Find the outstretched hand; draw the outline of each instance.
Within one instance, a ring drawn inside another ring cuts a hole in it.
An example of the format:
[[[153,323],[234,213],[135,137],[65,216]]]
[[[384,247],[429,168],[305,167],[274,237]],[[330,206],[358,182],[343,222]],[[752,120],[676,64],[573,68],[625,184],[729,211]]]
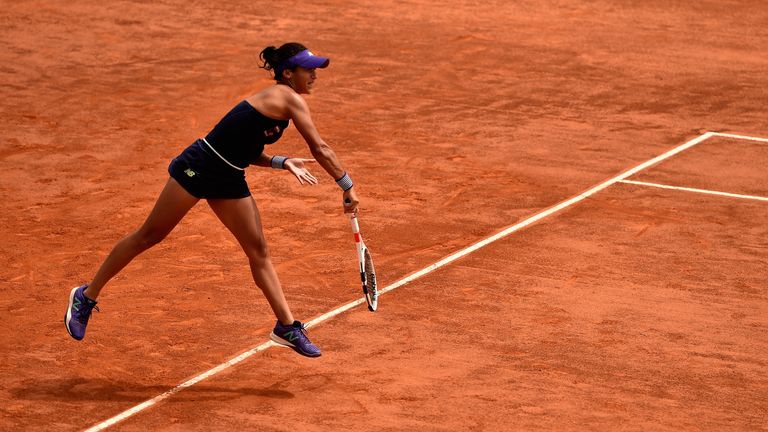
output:
[[[285,168],[293,174],[298,179],[301,184],[308,184],[313,185],[318,183],[317,179],[306,169],[305,164],[312,163],[316,163],[316,159],[293,158],[289,158],[284,163]]]

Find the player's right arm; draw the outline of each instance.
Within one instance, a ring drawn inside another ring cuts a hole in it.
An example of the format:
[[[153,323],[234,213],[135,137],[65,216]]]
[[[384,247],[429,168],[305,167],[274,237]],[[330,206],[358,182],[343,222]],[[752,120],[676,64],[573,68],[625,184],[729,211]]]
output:
[[[341,163],[333,150],[321,137],[314,124],[306,101],[300,96],[292,93],[288,98],[287,105],[290,115],[297,129],[306,142],[313,156],[317,161],[332,178],[337,181],[346,175]],[[359,201],[355,191],[354,186],[344,191],[343,197],[345,212],[351,212],[356,213]]]

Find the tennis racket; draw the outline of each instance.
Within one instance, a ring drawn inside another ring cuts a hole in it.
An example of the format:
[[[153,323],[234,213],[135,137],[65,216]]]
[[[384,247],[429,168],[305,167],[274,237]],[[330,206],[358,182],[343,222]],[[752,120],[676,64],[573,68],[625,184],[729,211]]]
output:
[[[377,311],[378,295],[377,282],[372,257],[361,236],[358,222],[356,214],[351,213],[347,213],[349,217],[356,244],[362,287],[368,305],[368,309],[372,312]]]

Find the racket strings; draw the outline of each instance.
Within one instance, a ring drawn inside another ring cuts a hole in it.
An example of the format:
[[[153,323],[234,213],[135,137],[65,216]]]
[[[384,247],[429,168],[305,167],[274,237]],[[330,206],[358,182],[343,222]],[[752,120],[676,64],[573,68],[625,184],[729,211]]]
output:
[[[364,268],[366,279],[365,283],[367,290],[367,296],[370,297],[370,302],[372,303],[372,307],[376,308],[375,307],[379,295],[377,287],[377,282],[372,260],[370,255],[366,250]]]
[[[365,268],[366,280],[366,284],[375,288],[376,283],[375,276],[375,270],[374,270],[372,262],[366,259]]]

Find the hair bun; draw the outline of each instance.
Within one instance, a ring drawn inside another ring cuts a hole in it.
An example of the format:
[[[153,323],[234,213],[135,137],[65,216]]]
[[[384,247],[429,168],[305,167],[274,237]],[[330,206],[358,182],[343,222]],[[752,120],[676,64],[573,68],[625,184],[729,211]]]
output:
[[[278,48],[274,46],[267,46],[260,54],[260,58],[263,62],[261,68],[268,70],[273,70],[277,66],[279,62],[278,55]]]

